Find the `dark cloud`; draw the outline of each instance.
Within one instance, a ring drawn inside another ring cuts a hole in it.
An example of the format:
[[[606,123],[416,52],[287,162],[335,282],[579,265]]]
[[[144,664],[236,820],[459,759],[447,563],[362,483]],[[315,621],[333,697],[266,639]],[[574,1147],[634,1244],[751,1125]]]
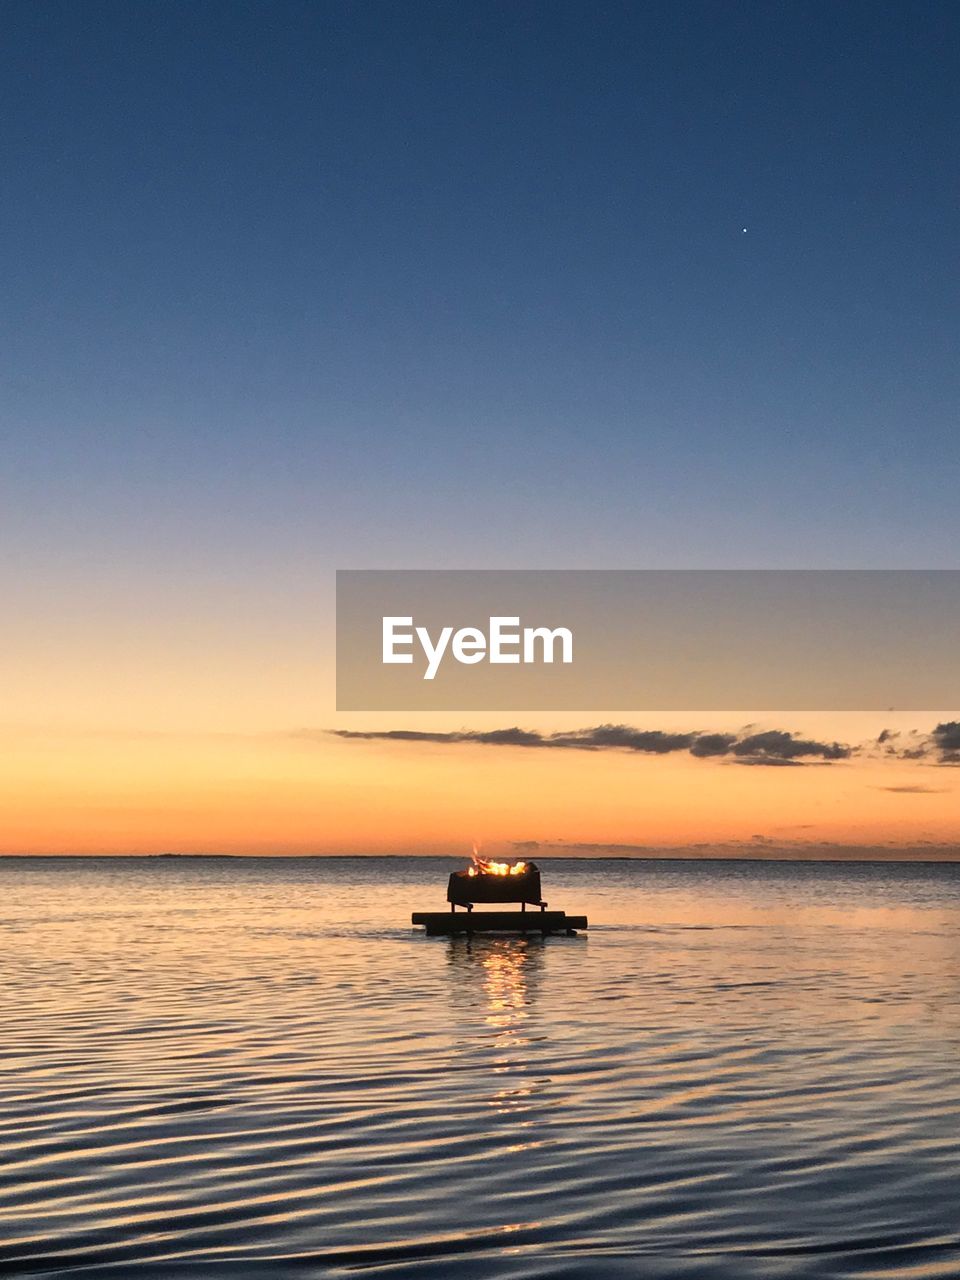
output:
[[[637,844],[602,842],[589,842],[554,840],[541,842],[515,842],[513,848],[519,852],[522,846],[532,843],[542,852],[553,851],[546,856],[563,857],[586,857],[603,856],[613,858],[624,858],[637,857],[641,858],[668,857],[672,854],[668,847]],[[691,849],[700,847],[690,845]]]
[[[914,730],[904,733],[885,730],[879,735],[874,745],[883,755],[907,761],[927,761],[934,764],[949,765],[960,765],[960,721],[946,721],[938,724],[932,731],[925,733]]]
[[[785,767],[804,767],[813,762],[781,757],[773,755],[760,755],[758,756],[748,756],[736,757],[733,762],[739,765],[746,766]]]
[[[448,744],[464,743],[532,747],[553,745],[540,734],[514,727],[491,731],[433,732],[409,730],[363,731],[335,730],[327,731],[341,738],[374,741],[397,741]]]
[[[771,763],[794,763],[803,758],[818,758],[824,760],[835,760],[848,759],[852,754],[852,748],[836,742],[828,743],[796,738],[790,733],[778,729],[748,735],[736,741],[729,749],[731,754],[741,760],[754,764]]]
[[[941,764],[960,764],[960,721],[951,721],[938,724],[931,735],[934,748]]]
[[[690,748],[691,754],[699,758],[706,758],[727,755],[738,740],[735,734],[713,734],[701,734],[696,737]]]
[[[588,858],[599,857],[642,860],[743,859],[859,862],[864,861],[889,861],[960,862],[960,846],[935,840],[919,840],[907,845],[892,841],[881,844],[847,845],[800,839],[776,841],[759,834],[744,841],[703,842],[679,846],[663,846],[621,843],[598,843],[551,840],[514,843],[516,851],[536,845],[539,860],[551,858]]]
[[[947,788],[939,788],[920,785],[893,785],[889,786],[881,786],[874,789],[900,794],[942,794],[946,792]]]
[[[690,749],[697,740],[698,735],[694,733],[672,733],[656,730],[639,730],[628,726],[607,724],[573,732],[549,735],[541,744],[545,746],[588,750],[617,749],[661,755]]]
[[[658,730],[642,730],[626,725],[604,724],[573,731],[544,734],[515,727],[486,731],[461,730],[444,733],[410,730],[357,731],[351,730],[331,730],[332,735],[351,740],[494,745],[556,750],[623,751],[652,755],[664,755],[685,751],[697,758],[728,759],[733,763],[745,765],[782,766],[800,765],[815,761],[820,763],[848,759],[854,750],[846,745],[799,738],[783,730],[731,733],[669,732]]]

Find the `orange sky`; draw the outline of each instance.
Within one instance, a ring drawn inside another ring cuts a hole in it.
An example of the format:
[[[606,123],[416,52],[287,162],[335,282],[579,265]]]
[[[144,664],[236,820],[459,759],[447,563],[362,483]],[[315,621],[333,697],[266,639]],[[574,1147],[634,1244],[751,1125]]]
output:
[[[50,593],[11,619],[5,635],[4,721],[0,726],[0,852],[458,852],[476,837],[505,852],[513,841],[670,846],[745,841],[762,854],[761,841],[872,844],[960,843],[956,768],[867,758],[792,768],[748,767],[678,754],[657,758],[621,753],[344,741],[324,735],[325,728],[438,730],[489,729],[515,724],[549,733],[614,720],[649,729],[732,731],[755,718],[760,726],[854,744],[876,737],[883,727],[926,730],[957,713],[865,714],[694,714],[430,715],[335,714],[330,615],[321,598],[298,617],[254,603],[238,590],[197,589],[188,629],[145,608],[133,585],[122,609],[115,596],[97,597],[90,584]]]
[[[278,727],[135,729],[121,722],[136,707],[117,706],[117,724],[98,727],[37,722],[9,725],[0,735],[0,807],[3,817],[0,852],[110,853],[159,851],[265,853],[461,852],[477,837],[490,849],[507,850],[512,842],[670,846],[748,842],[756,854],[771,846],[830,842],[859,845],[960,844],[956,768],[871,758],[790,768],[748,767],[722,761],[692,759],[684,752],[657,758],[622,752],[548,751],[515,747],[346,741],[324,735],[322,727],[452,729],[465,727],[453,717],[324,716],[316,733],[302,734],[305,720]],[[803,715],[764,716],[757,724],[854,743],[875,737],[881,727],[930,728],[939,716]],[[748,716],[712,716],[628,717],[643,728],[738,729]],[[612,719],[600,713],[595,717],[519,717],[520,724],[547,732]],[[511,718],[474,716],[470,728],[501,727]]]

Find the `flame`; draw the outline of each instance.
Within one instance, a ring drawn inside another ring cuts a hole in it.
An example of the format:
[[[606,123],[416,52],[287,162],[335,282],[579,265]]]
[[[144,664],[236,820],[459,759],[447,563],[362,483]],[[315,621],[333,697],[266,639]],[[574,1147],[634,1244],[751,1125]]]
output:
[[[527,870],[527,863],[523,861],[512,863],[493,861],[480,856],[477,843],[474,841],[472,858],[473,862],[467,872],[468,876],[474,877],[478,875],[510,876],[523,875]]]

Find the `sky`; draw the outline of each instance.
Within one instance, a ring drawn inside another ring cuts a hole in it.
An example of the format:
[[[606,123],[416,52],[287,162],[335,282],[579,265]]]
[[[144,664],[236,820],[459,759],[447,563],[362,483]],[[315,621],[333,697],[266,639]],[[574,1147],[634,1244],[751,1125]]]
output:
[[[0,655],[3,851],[432,851],[482,838],[639,846],[786,838],[790,824],[820,841],[960,842],[950,764],[865,757],[775,769],[611,753],[517,753],[518,748],[344,740],[322,731],[509,727],[509,719],[336,716],[333,700],[333,570],[338,567],[650,567],[955,568],[960,538],[957,327],[960,11],[948,3],[354,4],[4,3],[0,6],[0,266],[0,596],[6,605]],[[764,727],[860,744],[889,725],[824,716],[765,719]],[[926,734],[956,714],[937,707],[893,727]],[[552,733],[605,722],[602,708],[579,724],[540,715],[529,726]],[[698,723],[737,733],[753,718],[748,709]],[[664,730],[680,724],[637,711],[629,723]]]

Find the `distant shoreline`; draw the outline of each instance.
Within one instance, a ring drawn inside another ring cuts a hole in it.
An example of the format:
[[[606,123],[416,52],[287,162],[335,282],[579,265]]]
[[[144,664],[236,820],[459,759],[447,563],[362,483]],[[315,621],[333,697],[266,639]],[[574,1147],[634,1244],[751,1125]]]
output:
[[[847,854],[804,856],[771,854],[766,856],[668,853],[633,854],[547,854],[535,852],[537,862],[572,861],[587,863],[611,862],[676,863],[708,863],[872,865],[960,865],[960,849],[949,845],[943,856],[917,856]],[[262,860],[297,861],[377,861],[440,860],[450,862],[464,862],[470,854],[281,854],[177,853],[114,854],[110,853],[0,853],[0,861],[44,860],[49,861],[215,861],[228,860],[237,862]]]

